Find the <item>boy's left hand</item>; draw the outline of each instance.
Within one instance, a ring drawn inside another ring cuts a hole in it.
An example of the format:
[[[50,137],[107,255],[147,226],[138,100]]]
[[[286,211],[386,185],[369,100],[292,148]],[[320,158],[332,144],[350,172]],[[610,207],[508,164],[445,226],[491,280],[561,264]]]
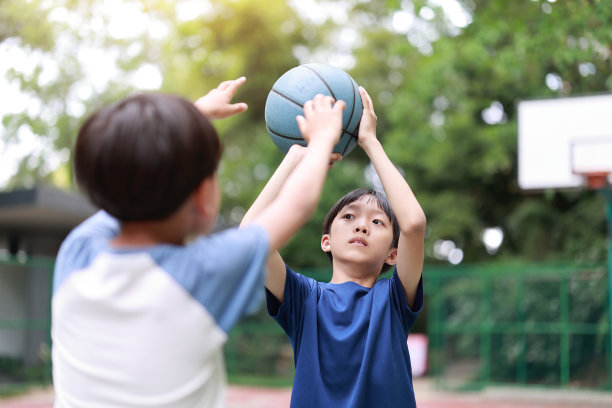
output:
[[[307,148],[298,144],[293,144],[290,148],[286,156],[290,156],[296,163],[301,161],[306,152]],[[329,170],[333,167],[336,162],[341,160],[343,156],[341,154],[332,152],[330,156],[329,163]]]
[[[195,106],[199,109],[201,113],[210,119],[222,119],[245,111],[248,107],[246,103],[242,102],[232,104],[231,101],[237,90],[246,80],[245,76],[234,80],[223,81],[217,88],[210,91],[205,95],[201,97],[195,102]]]
[[[371,138],[376,139],[376,131],[377,117],[374,111],[372,99],[363,87],[359,86],[359,92],[362,100],[363,108],[362,116],[359,127],[358,140],[359,145],[363,147],[366,141]]]
[[[330,159],[328,168],[331,169],[334,165],[336,162],[340,161],[343,157],[341,154],[337,153],[333,153],[330,155]]]

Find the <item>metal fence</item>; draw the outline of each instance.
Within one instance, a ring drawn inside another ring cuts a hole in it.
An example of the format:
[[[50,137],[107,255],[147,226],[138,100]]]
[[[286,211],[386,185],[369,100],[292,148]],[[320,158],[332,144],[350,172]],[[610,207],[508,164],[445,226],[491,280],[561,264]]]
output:
[[[21,255],[14,256],[4,253],[0,255],[0,389],[33,383],[51,384],[51,372],[50,305],[52,281],[53,259],[25,257]]]
[[[442,387],[471,389],[492,384],[586,388],[612,390],[610,343],[610,313],[607,265],[584,266],[551,264],[473,265],[447,266],[426,265],[423,273],[426,303],[413,331],[426,333],[428,338],[428,374]],[[50,338],[50,303],[53,260],[49,259],[22,259],[0,255],[0,391],[3,386],[32,382],[51,383]],[[262,309],[259,314],[243,321],[232,331],[225,352],[229,378],[271,378],[290,385],[294,373],[292,349],[282,329]],[[322,281],[330,280],[331,270],[325,269],[299,270],[306,275]]]
[[[482,387],[494,383],[564,387],[577,387],[612,390],[608,274],[606,265],[469,265],[453,267],[427,267],[424,273],[428,297],[427,328],[430,344],[429,360],[431,373],[442,385],[466,388]]]
[[[610,342],[608,274],[606,265],[532,264],[470,264],[458,266],[426,265],[424,269],[425,307],[412,332],[425,332],[428,339],[428,375],[441,387],[460,389],[480,388],[495,384],[505,384],[548,387],[568,387],[612,390]],[[258,316],[242,323],[232,332],[226,352],[229,376],[258,375],[289,377],[293,375],[292,353],[284,332],[263,312]],[[327,269],[312,269],[299,272],[322,281],[328,281],[332,273]]]

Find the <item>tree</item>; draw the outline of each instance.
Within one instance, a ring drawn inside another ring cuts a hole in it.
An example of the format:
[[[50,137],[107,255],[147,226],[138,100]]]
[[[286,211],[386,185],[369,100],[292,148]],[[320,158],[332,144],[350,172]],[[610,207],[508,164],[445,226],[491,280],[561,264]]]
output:
[[[22,158],[17,171],[10,180],[7,187],[26,187],[41,183],[58,185],[68,189],[73,187],[70,162],[70,153],[80,124],[85,114],[104,103],[115,99],[134,89],[134,85],[126,80],[125,75],[145,61],[130,66],[129,43],[125,38],[113,37],[110,32],[113,27],[108,25],[111,12],[103,7],[103,2],[83,0],[59,0],[51,2],[36,1],[28,2],[15,2],[7,1],[0,3],[0,21],[6,29],[0,37],[0,43],[21,57],[10,61],[12,65],[5,74],[5,83],[18,86],[23,101],[11,112],[2,112],[2,140],[8,144],[23,143],[23,139],[29,139],[33,149]],[[102,80],[91,75],[92,68],[105,75]]]
[[[221,225],[235,225],[282,157],[267,137],[262,113],[267,95],[275,80],[294,65],[315,61],[343,66],[373,96],[379,120],[379,134],[387,151],[414,188],[428,216],[427,259],[435,262],[434,243],[449,239],[462,249],[466,261],[491,260],[480,239],[484,228],[498,226],[506,233],[498,257],[552,258],[601,260],[606,257],[603,201],[593,192],[546,192],[540,195],[521,193],[516,184],[516,101],[524,98],[571,95],[608,91],[612,85],[609,44],[612,30],[606,24],[612,12],[607,2],[582,0],[571,2],[530,1],[509,3],[499,0],[442,1],[437,0],[317,2],[322,6],[345,7],[348,15],[336,11],[320,21],[309,19],[306,12],[283,0],[262,3],[252,0],[195,2],[162,0],[122,1],[122,14],[132,20],[118,20],[101,0],[34,0],[19,6],[7,0],[0,2],[0,45],[12,44],[33,58],[33,71],[15,67],[6,76],[29,98],[28,109],[3,115],[2,140],[10,142],[32,134],[46,146],[25,157],[9,186],[25,186],[43,182],[72,188],[70,153],[78,127],[84,116],[101,105],[142,88],[143,77],[159,77],[152,87],[193,99],[222,80],[245,74],[249,79],[236,97],[250,103],[248,113],[217,123],[226,151],[219,171],[224,195]],[[320,223],[329,207],[345,192],[368,183],[364,175],[369,160],[357,149],[332,169],[316,214],[285,251],[284,256],[296,266],[328,265],[325,257],[311,255],[319,252]],[[106,80],[100,84],[90,82],[90,54],[108,63]],[[551,90],[545,79],[552,76],[559,86]]]
[[[37,48],[48,49],[52,47],[53,27],[47,20],[48,14],[47,10],[42,6],[42,1],[36,0],[25,2],[18,2],[7,0],[0,0],[0,40],[0,44],[8,38],[19,37],[23,43]]]
[[[480,239],[483,228],[500,225],[506,233],[500,255],[538,259],[602,260],[606,258],[604,208],[601,200],[594,192],[563,192],[549,191],[539,195],[522,193],[517,186],[516,116],[515,103],[521,99],[610,91],[612,80],[609,63],[609,45],[612,32],[605,22],[612,12],[612,5],[599,1],[547,2],[461,1],[471,23],[463,27],[453,27],[443,9],[435,6],[433,1],[415,1],[412,10],[408,2],[399,3],[390,1],[382,13],[378,4],[356,2],[353,10],[354,18],[365,15],[374,23],[360,30],[364,37],[363,46],[356,50],[357,62],[354,72],[373,91],[387,150],[398,165],[402,167],[427,213],[429,226],[427,247],[431,261],[435,241],[449,238],[464,250],[465,260],[473,261],[490,259]],[[389,30],[389,23],[398,12],[411,13],[415,22],[407,34]],[[562,86],[557,89],[548,88],[547,75],[559,76]],[[496,112],[495,122],[485,115],[490,108]]]

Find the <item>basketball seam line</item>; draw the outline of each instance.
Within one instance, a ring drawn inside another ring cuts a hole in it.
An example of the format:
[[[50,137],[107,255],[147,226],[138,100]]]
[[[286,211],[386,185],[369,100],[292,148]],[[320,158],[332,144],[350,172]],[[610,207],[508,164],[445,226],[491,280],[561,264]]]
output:
[[[335,100],[337,99],[333,91],[329,85],[321,75],[315,70],[311,67],[307,65],[304,65],[304,67],[314,73],[323,83],[327,88],[334,99]]]
[[[351,113],[349,117],[348,123],[350,123],[353,117],[356,101],[355,88],[353,82],[349,76],[349,79],[353,93],[353,101],[351,109]],[[347,132],[351,138],[355,138],[358,143],[358,136],[351,132]],[[350,143],[350,138],[349,141],[346,145],[345,148],[342,153],[343,157],[346,150],[347,150]],[[348,74],[345,73],[347,76],[348,78]]]
[[[304,65],[304,67],[313,72],[323,83],[328,89],[332,97],[336,100],[337,99],[331,88],[325,79],[314,69],[308,65]],[[353,101],[350,114],[347,123],[351,122],[354,112],[355,103],[356,99],[355,94],[355,88],[353,82],[348,74],[345,71],[344,73],[349,80],[350,85],[353,92]],[[358,140],[358,137],[354,133],[350,132],[346,129],[342,128],[343,132],[346,132],[349,136]],[[344,155],[350,143],[347,143],[342,153]]]
[[[303,109],[303,105],[297,101],[291,98],[277,90],[272,87],[271,91],[290,102]],[[277,135],[282,137],[286,137],[295,140],[300,140],[300,138],[295,138],[288,136],[286,136],[271,129],[267,126],[268,129]],[[348,134],[352,137],[358,139],[354,132],[350,132],[348,129],[343,127],[342,131]],[[353,90],[353,94],[355,94],[354,85],[353,87],[351,82],[351,86]],[[354,111],[354,105],[352,109]],[[352,119],[352,112],[351,117]]]
[[[345,75],[348,79],[353,93],[353,101],[350,114],[347,123],[350,123],[353,117],[355,109],[356,95],[354,83],[348,74],[344,72]],[[336,96],[327,82],[317,71],[308,65],[304,65],[304,67],[314,73],[326,87],[334,99],[337,100]],[[272,91],[283,98],[295,104],[303,109],[303,105],[295,100],[287,96],[273,88]],[[302,138],[296,138],[282,134],[272,129],[268,126],[266,126],[269,132],[273,133],[279,137],[291,140],[302,140]],[[354,132],[350,132],[347,128],[342,127],[342,132],[347,134],[358,141],[358,136]],[[344,155],[350,144],[350,138],[342,151],[342,155]]]
[[[297,101],[285,95],[277,90],[273,88],[272,91],[283,98],[289,101],[302,108],[303,110],[303,105]]]
[[[275,130],[270,127],[270,126],[266,125],[266,129],[270,132],[275,134],[276,136],[287,139],[294,140],[303,140],[303,137],[294,137],[286,135]],[[349,132],[348,130],[343,128],[342,132],[347,134],[353,138],[357,139],[357,138],[354,133]]]
[[[268,126],[266,126],[267,130],[271,133],[272,133],[281,138],[292,140],[305,140],[301,137],[296,137],[288,136],[284,134],[278,132],[272,129]]]

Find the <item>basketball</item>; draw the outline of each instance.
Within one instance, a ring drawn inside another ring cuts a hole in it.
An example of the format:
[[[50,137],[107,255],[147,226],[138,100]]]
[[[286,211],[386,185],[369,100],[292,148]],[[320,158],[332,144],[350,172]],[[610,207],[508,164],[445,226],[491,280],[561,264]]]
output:
[[[274,84],[268,95],[265,107],[265,121],[268,132],[275,145],[285,154],[293,144],[307,145],[297,125],[296,116],[303,115],[303,104],[318,94],[331,96],[336,100],[343,100],[346,104],[346,108],[343,113],[343,123],[341,139],[335,147],[333,151],[345,156],[353,150],[357,143],[358,129],[362,114],[363,107],[357,84],[350,75],[341,69],[330,65],[318,63],[310,63],[295,67],[283,74]]]

